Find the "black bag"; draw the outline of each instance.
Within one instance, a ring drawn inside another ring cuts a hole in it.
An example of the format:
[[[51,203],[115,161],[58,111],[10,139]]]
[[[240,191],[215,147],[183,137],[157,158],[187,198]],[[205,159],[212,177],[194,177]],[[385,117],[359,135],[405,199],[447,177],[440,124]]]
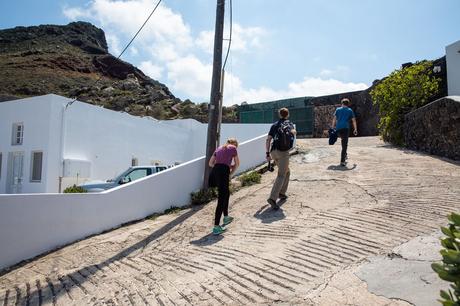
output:
[[[293,145],[294,140],[294,136],[292,132],[293,127],[291,122],[287,120],[285,120],[279,124],[275,134],[274,141],[274,148],[280,151],[287,151],[291,149]]]
[[[211,170],[210,175],[209,173],[208,183],[208,187],[211,188],[217,187],[217,183],[216,178],[214,167]]]
[[[338,135],[336,129],[330,128],[328,132],[329,136],[329,145],[334,145],[338,138]]]

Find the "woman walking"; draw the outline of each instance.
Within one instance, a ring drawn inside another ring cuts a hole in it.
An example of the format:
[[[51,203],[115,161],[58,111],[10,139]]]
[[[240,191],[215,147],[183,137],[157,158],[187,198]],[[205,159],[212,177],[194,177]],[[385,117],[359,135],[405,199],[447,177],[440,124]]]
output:
[[[235,138],[229,138],[225,144],[216,149],[209,162],[209,166],[213,168],[210,176],[214,183],[209,185],[217,186],[218,190],[218,200],[215,215],[215,221],[213,231],[213,235],[219,235],[225,231],[224,227],[233,221],[233,218],[228,215],[228,209],[230,193],[229,188],[230,177],[234,174],[239,166],[239,160],[237,151],[238,143]],[[222,214],[224,215],[223,222],[223,226],[220,226],[220,221]]]

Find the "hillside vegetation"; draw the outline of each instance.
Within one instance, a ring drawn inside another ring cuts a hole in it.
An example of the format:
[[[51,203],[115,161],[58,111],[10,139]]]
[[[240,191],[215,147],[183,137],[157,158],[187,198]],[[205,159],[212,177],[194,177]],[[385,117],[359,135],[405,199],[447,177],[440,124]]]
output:
[[[182,101],[174,96],[166,85],[150,78],[133,65],[118,59],[109,53],[104,32],[90,23],[82,22],[74,22],[65,26],[47,25],[0,30],[0,101],[54,93],[117,111],[122,111],[139,116],[151,116],[157,119],[169,119],[192,118],[203,122],[207,121],[207,103],[196,104],[189,100]],[[237,122],[237,106],[223,109],[223,122]],[[93,82],[102,77],[95,86]]]

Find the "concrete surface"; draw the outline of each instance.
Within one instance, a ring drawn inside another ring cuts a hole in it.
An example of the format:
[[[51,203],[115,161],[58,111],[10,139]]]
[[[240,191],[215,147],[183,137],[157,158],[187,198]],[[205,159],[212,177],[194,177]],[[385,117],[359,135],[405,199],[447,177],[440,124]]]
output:
[[[396,248],[390,253],[385,256],[379,256],[370,258],[368,263],[361,266],[357,271],[356,275],[367,283],[369,291],[377,295],[404,300],[416,305],[427,306],[438,304],[440,290],[449,288],[449,283],[441,280],[435,272],[431,268],[431,263],[442,259],[439,253],[441,233],[437,231],[432,234],[427,236],[418,237]]]
[[[458,163],[391,147],[382,143],[378,138],[351,138],[348,167],[338,167],[340,146],[328,146],[326,139],[298,140],[300,154],[291,158],[291,182],[288,192],[288,199],[277,212],[272,211],[265,203],[275,176],[274,172],[265,174],[261,183],[241,190],[231,196],[229,213],[236,218],[225,234],[217,237],[210,235],[215,207],[215,202],[151,220],[147,220],[78,242],[25,264],[0,276],[0,300],[6,305],[23,304],[38,305],[334,305],[411,305],[398,296],[408,292],[393,291],[387,297],[376,292],[383,287],[382,282],[366,283],[356,275],[373,272],[365,266],[379,260],[383,263],[386,255],[398,252],[410,259],[419,257],[428,260],[419,264],[428,270],[431,258],[428,252],[407,254],[406,249],[412,250],[413,239],[430,235],[446,224],[446,214],[460,209],[460,168]],[[386,286],[402,274],[390,274],[396,269],[389,265],[388,276],[381,274]],[[409,288],[411,280],[399,283],[399,288]],[[430,248],[440,249],[434,244],[428,244]],[[419,292],[410,294],[411,300]],[[377,266],[373,271],[382,273]]]

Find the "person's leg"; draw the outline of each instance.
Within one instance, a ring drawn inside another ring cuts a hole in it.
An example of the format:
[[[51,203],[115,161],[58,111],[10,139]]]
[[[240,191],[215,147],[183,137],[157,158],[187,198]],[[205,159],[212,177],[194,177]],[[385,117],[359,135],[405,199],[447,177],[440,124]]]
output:
[[[286,175],[284,181],[284,182],[280,190],[279,195],[283,197],[284,198],[286,198],[286,193],[288,188],[290,177],[289,159],[289,152],[285,152],[287,153],[285,157],[282,157],[286,159],[287,169]]]
[[[348,141],[349,135],[349,130],[347,129],[342,129],[338,131],[338,133],[341,138],[342,151],[341,152],[341,163],[345,163],[346,158],[347,154]]]
[[[228,216],[228,210],[230,193],[229,188],[230,174],[230,170],[228,167],[228,169],[223,177],[222,181],[221,192],[219,192],[219,196],[222,192],[223,209],[223,213],[224,217]]]
[[[285,183],[286,178],[289,168],[288,169],[289,163],[289,153],[287,152],[282,152],[277,150],[273,150],[275,151],[272,151],[272,155],[275,160],[278,167],[278,173],[271,191],[270,198],[268,198],[276,202],[278,198],[279,194]],[[287,184],[286,187],[287,189]]]
[[[342,139],[342,146],[341,161],[344,163],[346,161],[347,153],[348,144],[349,136],[349,130],[347,129],[345,129],[344,134],[345,134],[343,138]]]
[[[225,192],[224,187],[225,184],[223,184],[225,173],[220,165],[216,165],[214,171],[215,169],[215,179],[217,184],[218,194],[218,199],[215,214],[215,226],[217,226],[220,224],[220,220],[224,209],[224,203],[225,195],[224,197]]]

